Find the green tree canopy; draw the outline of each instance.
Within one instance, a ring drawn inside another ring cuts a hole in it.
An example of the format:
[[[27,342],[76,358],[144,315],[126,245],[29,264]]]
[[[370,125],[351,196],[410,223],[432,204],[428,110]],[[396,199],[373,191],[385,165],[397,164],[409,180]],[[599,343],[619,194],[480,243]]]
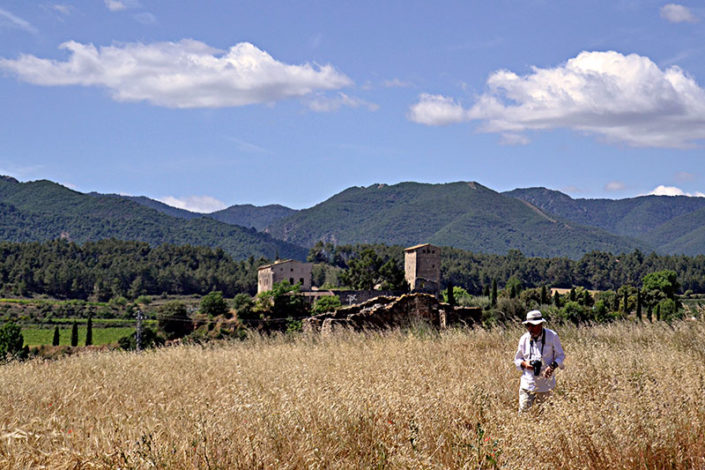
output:
[[[211,316],[226,315],[229,313],[229,309],[221,291],[213,291],[202,297],[199,312]]]
[[[21,354],[23,350],[24,339],[19,326],[13,322],[6,322],[0,329],[0,362],[11,356],[17,356]]]
[[[179,301],[171,301],[162,305],[158,308],[157,317],[159,330],[164,333],[167,339],[175,339],[183,337],[189,334],[193,329],[193,323],[188,314],[188,310],[185,304]]]

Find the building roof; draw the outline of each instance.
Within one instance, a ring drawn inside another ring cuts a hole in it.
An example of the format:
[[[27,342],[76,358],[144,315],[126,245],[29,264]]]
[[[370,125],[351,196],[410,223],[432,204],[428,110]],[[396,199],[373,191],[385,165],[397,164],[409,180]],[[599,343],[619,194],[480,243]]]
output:
[[[424,243],[426,244],[421,244],[406,248],[404,251],[415,251],[419,249],[425,247],[432,246],[434,246],[429,243]],[[437,248],[439,247],[435,247],[435,246],[433,247]]]
[[[258,270],[260,270],[272,267],[276,265],[284,264],[292,262],[296,262],[296,260],[290,259],[287,259],[283,260],[278,260],[273,263],[265,265],[258,267]]]

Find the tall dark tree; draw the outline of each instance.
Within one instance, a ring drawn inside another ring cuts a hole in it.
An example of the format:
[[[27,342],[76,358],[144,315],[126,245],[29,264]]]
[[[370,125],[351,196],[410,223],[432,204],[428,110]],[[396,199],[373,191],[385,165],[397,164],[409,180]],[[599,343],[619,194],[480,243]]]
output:
[[[490,299],[490,303],[492,307],[496,307],[497,303],[497,299],[498,293],[497,289],[498,289],[497,285],[497,281],[496,278],[493,278],[492,281],[491,294]]]
[[[541,301],[540,301],[542,305],[548,305],[550,301],[550,299],[548,295],[547,288],[545,284],[544,283],[541,287],[541,291],[540,298],[541,296]]]
[[[89,346],[93,344],[93,328],[92,315],[89,315],[87,322],[87,328],[86,332],[85,345]]]
[[[60,343],[60,333],[58,325],[57,327],[56,325],[54,331],[53,335],[52,344],[54,346],[58,346]]]
[[[76,321],[74,321],[72,326],[71,335],[71,346],[75,348],[78,344],[78,326]]]
[[[637,319],[641,321],[642,319],[642,305],[641,292],[638,288],[636,294],[636,315]]]

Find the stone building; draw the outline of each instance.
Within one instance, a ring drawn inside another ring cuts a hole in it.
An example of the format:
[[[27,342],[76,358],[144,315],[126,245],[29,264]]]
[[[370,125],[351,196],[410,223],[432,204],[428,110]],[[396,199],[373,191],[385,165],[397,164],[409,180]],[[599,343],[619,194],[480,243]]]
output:
[[[260,266],[258,269],[258,293],[265,291],[272,290],[274,283],[286,281],[293,285],[300,282],[302,291],[310,291],[312,284],[312,263],[306,263],[293,260],[279,260],[271,264]]]
[[[429,244],[423,244],[414,246],[405,249],[405,278],[412,292],[423,292],[438,295],[440,291],[440,282],[441,248]]]

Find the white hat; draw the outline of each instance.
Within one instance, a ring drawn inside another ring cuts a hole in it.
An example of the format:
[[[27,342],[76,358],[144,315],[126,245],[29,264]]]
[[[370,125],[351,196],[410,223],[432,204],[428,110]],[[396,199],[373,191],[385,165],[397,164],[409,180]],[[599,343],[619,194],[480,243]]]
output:
[[[538,310],[533,310],[529,312],[528,312],[526,316],[526,321],[523,322],[523,324],[528,324],[537,325],[545,322],[540,311]]]

